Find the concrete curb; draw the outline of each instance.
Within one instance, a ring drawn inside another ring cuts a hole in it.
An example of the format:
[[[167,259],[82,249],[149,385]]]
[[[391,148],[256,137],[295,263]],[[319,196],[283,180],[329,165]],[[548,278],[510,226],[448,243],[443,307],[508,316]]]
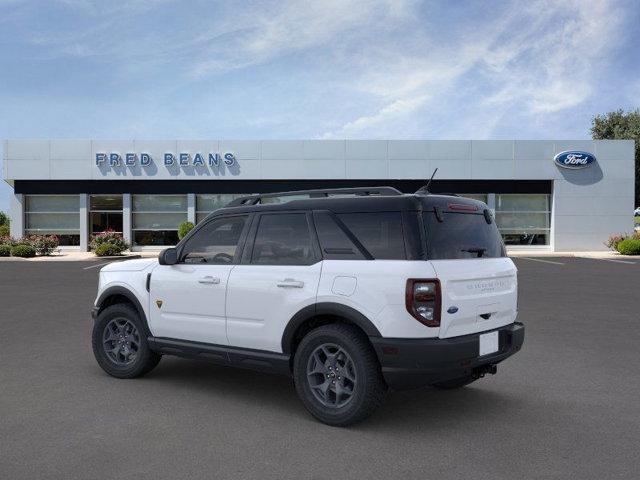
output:
[[[142,258],[142,255],[138,254],[134,254],[132,255],[128,255],[106,256],[95,256],[95,259],[100,260],[124,260],[137,259]]]
[[[636,255],[622,255],[617,252],[607,251],[576,252],[570,251],[559,252],[543,251],[523,251],[519,250],[517,251],[507,251],[507,255],[514,258],[523,257],[527,257],[534,258],[538,257],[543,258],[547,257],[582,258],[607,259],[640,259],[640,256]]]
[[[108,261],[127,260],[143,258],[143,255],[137,253],[114,256],[107,256],[99,257],[90,252],[69,252],[61,254],[48,256],[37,256],[32,258],[10,257],[0,257],[0,261],[17,261],[40,262],[80,261],[98,261],[103,260]],[[156,258],[157,254],[152,256]]]

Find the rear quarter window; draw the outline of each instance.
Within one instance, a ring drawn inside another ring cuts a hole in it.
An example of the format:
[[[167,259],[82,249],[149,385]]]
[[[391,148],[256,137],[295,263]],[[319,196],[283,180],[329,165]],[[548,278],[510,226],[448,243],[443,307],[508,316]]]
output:
[[[406,256],[401,213],[399,212],[369,212],[365,213],[357,213],[339,214],[338,217],[375,259],[398,260],[405,260]]]
[[[362,260],[366,259],[357,246],[352,242],[348,236],[334,220],[330,214],[326,212],[314,212],[314,219],[315,225],[322,251],[323,258],[330,260],[334,259],[341,260]]]
[[[489,224],[482,213],[442,212],[442,223],[436,217],[434,212],[424,212],[423,216],[426,233],[428,258],[433,260],[444,259],[495,258],[506,256],[502,239],[494,220]]]

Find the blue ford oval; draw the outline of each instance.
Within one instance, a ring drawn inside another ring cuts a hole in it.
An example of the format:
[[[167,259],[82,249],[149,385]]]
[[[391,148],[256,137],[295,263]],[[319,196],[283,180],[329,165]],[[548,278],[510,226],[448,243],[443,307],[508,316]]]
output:
[[[555,163],[560,167],[574,169],[586,168],[587,167],[596,160],[595,156],[588,152],[572,150],[568,151],[564,151],[557,154],[554,158]]]

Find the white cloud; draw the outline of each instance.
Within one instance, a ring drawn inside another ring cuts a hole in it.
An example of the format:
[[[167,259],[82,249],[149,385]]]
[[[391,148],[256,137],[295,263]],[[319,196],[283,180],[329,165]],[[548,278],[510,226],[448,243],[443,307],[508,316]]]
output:
[[[240,20],[233,19],[234,31],[232,41],[216,33],[210,38],[203,38],[202,42],[208,53],[208,58],[196,62],[193,72],[196,76],[227,71],[263,63],[280,56],[301,51],[325,46],[331,44],[336,45],[349,40],[353,32],[379,25],[384,29],[384,22],[392,22],[406,17],[409,6],[413,3],[408,0],[318,0],[311,2],[290,0],[279,2],[266,8],[252,10],[251,15]],[[230,30],[223,20],[215,29]]]
[[[486,15],[479,3],[463,6],[447,5],[446,29],[440,24],[442,11],[435,15],[433,5],[415,0],[279,0],[252,2],[210,2],[186,7],[163,0],[137,0],[126,2],[108,2],[89,0],[59,0],[59,5],[75,14],[72,28],[29,31],[27,38],[50,57],[60,56],[78,60],[95,59],[127,79],[150,67],[170,66],[173,85],[178,89],[190,82],[204,81],[230,73],[246,74],[250,68],[295,59],[284,68],[304,64],[296,60],[305,56],[310,69],[303,94],[336,103],[335,115],[316,124],[318,137],[385,137],[394,134],[430,134],[425,130],[459,109],[459,118],[447,118],[457,124],[449,128],[460,135],[489,135],[502,118],[515,110],[539,117],[573,109],[593,97],[600,71],[618,40],[616,33],[624,19],[621,5],[611,0],[536,0],[525,3],[517,0]],[[161,8],[190,13],[172,26],[145,21]],[[281,75],[284,82],[291,71],[284,70]],[[330,88],[320,83],[324,80],[331,82]]]
[[[490,55],[486,63],[489,68],[489,74],[494,83],[502,82],[502,86],[486,99],[489,105],[520,101],[533,113],[546,113],[559,111],[576,106],[588,98],[592,93],[598,70],[606,63],[606,54],[615,44],[615,33],[621,22],[621,12],[608,0],[572,1],[557,3],[543,2],[535,22],[518,34],[515,39],[495,50],[496,55]]]
[[[371,128],[383,126],[389,121],[394,119],[411,113],[423,105],[428,97],[426,94],[421,97],[415,97],[404,99],[399,99],[385,106],[374,114],[366,116],[362,116],[344,125],[340,131],[340,135],[347,137],[351,135],[356,135],[363,131]],[[327,132],[320,138],[337,138],[339,135],[331,132]]]
[[[422,39],[423,52],[419,53],[396,49],[377,56],[381,61],[362,74],[355,84],[357,88],[372,95],[372,107],[366,112],[324,136],[370,135],[381,136],[404,116],[412,115],[443,95],[450,97],[453,104],[459,97],[476,106],[460,105],[472,116],[483,120],[484,128],[470,126],[465,132],[483,132],[490,136],[492,127],[512,108],[528,111],[533,116],[563,111],[581,104],[593,94],[599,70],[606,62],[606,55],[616,44],[616,31],[622,21],[620,7],[608,0],[539,1],[526,3],[516,2],[493,21],[485,25],[469,20],[472,29],[467,35],[456,38]],[[467,98],[459,82],[472,75],[472,84],[484,86],[473,98]]]

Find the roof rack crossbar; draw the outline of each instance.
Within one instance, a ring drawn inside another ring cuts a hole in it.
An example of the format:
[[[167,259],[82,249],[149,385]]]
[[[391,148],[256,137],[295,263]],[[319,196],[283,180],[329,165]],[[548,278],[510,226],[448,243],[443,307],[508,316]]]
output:
[[[350,194],[357,196],[367,196],[371,195],[386,196],[393,196],[402,195],[402,192],[392,187],[385,186],[381,187],[363,187],[347,188],[325,189],[301,190],[296,191],[278,192],[250,195],[237,198],[228,203],[226,207],[249,205],[255,205],[261,203],[263,199],[292,196],[307,195],[311,198],[320,198],[327,197],[331,195]]]

